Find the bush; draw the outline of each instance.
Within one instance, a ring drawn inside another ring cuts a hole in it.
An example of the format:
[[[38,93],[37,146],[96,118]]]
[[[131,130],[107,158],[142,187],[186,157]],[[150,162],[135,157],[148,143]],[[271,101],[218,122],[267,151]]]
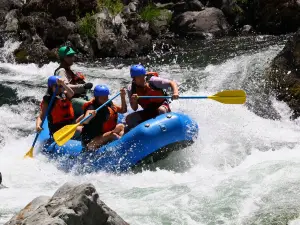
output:
[[[144,19],[144,20],[149,22],[153,21],[156,17],[160,16],[161,10],[162,9],[159,9],[155,6],[152,4],[147,5],[145,8],[143,8],[140,14],[142,19]]]
[[[84,17],[79,20],[79,30],[80,34],[89,37],[95,37],[96,35],[96,22],[94,18],[93,19],[93,14],[87,13]]]
[[[98,0],[98,9],[100,12],[103,8],[107,8],[109,12],[113,15],[117,15],[119,13],[123,10],[124,6],[122,2],[123,1],[117,0]]]

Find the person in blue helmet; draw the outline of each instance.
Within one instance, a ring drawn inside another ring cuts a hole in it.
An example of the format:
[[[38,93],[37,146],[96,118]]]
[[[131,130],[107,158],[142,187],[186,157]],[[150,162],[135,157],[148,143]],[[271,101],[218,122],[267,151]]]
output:
[[[131,107],[135,112],[131,114],[126,117],[126,122],[129,129],[134,127],[140,123],[157,116],[161,114],[167,113],[171,111],[168,100],[163,98],[143,99],[137,98],[140,96],[166,96],[166,89],[171,88],[173,92],[172,99],[175,100],[179,98],[177,82],[159,77],[157,72],[147,72],[145,68],[141,65],[133,65],[130,69],[130,74],[132,79],[132,83],[128,88],[128,95]],[[138,106],[141,106],[143,110],[137,112]]]
[[[40,112],[36,120],[36,129],[39,133],[42,129],[41,124],[43,119],[45,115],[49,104],[52,97],[55,93],[56,87],[57,89],[56,96],[52,106],[49,113],[47,117],[50,134],[51,136],[57,131],[66,125],[72,124],[75,122],[74,111],[70,99],[73,97],[74,93],[72,89],[66,85],[65,81],[61,77],[57,76],[50,76],[48,79],[48,88],[47,92],[42,101],[40,105]]]
[[[96,113],[96,109],[104,103],[109,100],[109,96],[110,92],[108,87],[105,85],[97,85],[94,89],[94,98],[88,102],[83,105],[84,115],[77,119],[77,122],[90,114],[92,114],[92,117],[86,121],[84,123],[81,134],[83,146],[88,150],[96,150],[101,146],[109,142],[120,138],[124,133],[124,124],[117,124],[118,118],[118,113],[127,113],[127,106],[125,97],[126,95],[126,91],[124,88],[120,90],[121,94],[121,107],[112,102],[108,104]]]

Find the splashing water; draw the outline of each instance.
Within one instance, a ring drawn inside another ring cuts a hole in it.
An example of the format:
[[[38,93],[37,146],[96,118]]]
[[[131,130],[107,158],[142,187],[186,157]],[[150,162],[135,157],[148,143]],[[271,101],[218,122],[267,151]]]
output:
[[[266,96],[262,90],[264,79],[263,71],[273,57],[281,50],[282,46],[273,44],[255,51],[243,51],[238,55],[229,57],[213,64],[209,62],[199,67],[195,62],[191,65],[187,62],[154,65],[155,69],[160,72],[161,76],[176,79],[179,83],[184,95],[206,95],[213,94],[223,89],[245,89],[248,94],[247,105],[225,105],[209,100],[180,100],[172,103],[172,110],[186,113],[196,120],[200,129],[199,137],[193,145],[178,152],[174,152],[167,158],[154,164],[156,171],[144,171],[136,174],[132,173],[117,175],[100,172],[86,175],[77,175],[60,171],[41,154],[33,159],[23,160],[23,155],[30,147],[33,137],[34,123],[37,105],[24,100],[15,105],[4,104],[0,108],[0,126],[4,144],[0,148],[0,170],[3,175],[3,182],[9,188],[0,190],[0,224],[4,223],[14,214],[35,197],[42,195],[52,195],[59,186],[68,181],[79,183],[90,182],[96,186],[101,199],[131,224],[242,224],[299,224],[298,215],[300,211],[300,198],[298,192],[300,181],[300,134],[299,121],[290,121],[291,111],[284,103],[276,101],[272,96]],[[51,63],[39,69],[35,64],[25,65],[17,65],[4,62],[0,64],[0,82],[16,90],[18,98],[29,97],[33,99],[40,100],[45,91],[45,81],[59,64]],[[119,65],[111,64],[98,66],[76,65],[74,69],[84,71],[88,79],[95,83],[108,83],[115,93],[121,87],[130,82],[128,75],[129,66],[125,64]],[[179,52],[173,56],[180,61]],[[272,120],[275,113],[277,120]]]

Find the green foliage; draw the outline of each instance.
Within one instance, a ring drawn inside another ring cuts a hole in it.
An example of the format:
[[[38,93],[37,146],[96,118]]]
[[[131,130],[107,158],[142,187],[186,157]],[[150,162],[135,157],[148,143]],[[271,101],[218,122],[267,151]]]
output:
[[[93,19],[93,14],[87,13],[84,17],[79,20],[79,31],[81,35],[86,36],[91,38],[96,36],[96,22],[94,18]]]
[[[119,13],[123,10],[124,6],[121,0],[98,0],[98,9],[100,12],[103,8],[107,8],[109,12],[113,15],[117,15]]]
[[[146,21],[151,22],[156,18],[160,16],[162,10],[157,8],[155,5],[151,4],[148,5],[144,8],[142,10],[140,14],[142,19],[144,19]]]

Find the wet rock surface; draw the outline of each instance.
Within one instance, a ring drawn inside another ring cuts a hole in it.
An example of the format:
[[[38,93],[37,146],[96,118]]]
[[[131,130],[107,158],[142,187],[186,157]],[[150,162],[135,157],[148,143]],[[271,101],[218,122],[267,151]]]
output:
[[[70,183],[66,183],[62,187],[58,189],[52,197],[44,196],[37,197],[32,201],[8,222],[5,225],[9,225],[25,224],[30,225],[37,224],[78,225],[129,225],[125,221],[112,210],[103,202],[99,199],[99,195],[93,185],[89,184],[75,185]]]

